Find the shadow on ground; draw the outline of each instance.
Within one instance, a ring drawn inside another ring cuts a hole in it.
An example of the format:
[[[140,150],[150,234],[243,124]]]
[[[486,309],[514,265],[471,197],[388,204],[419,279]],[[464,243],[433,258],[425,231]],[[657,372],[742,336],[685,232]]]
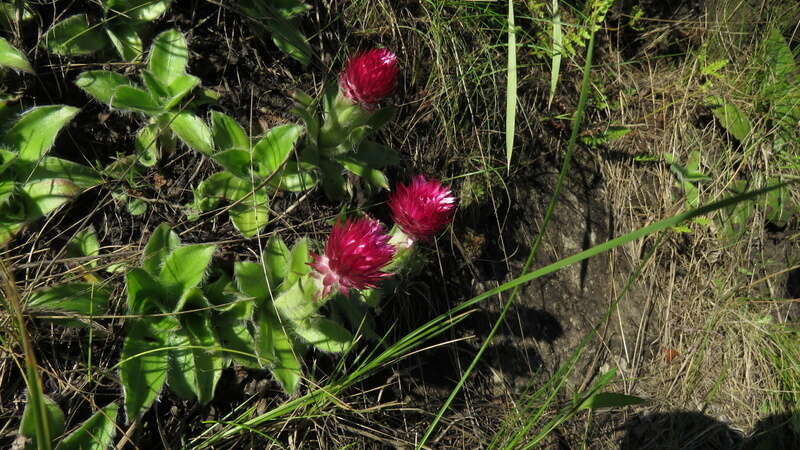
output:
[[[689,411],[652,414],[633,418],[624,425],[624,435],[619,448],[623,450],[665,449],[774,450],[789,450],[800,449],[800,414],[796,412],[769,416],[759,421],[750,433],[744,434],[715,419],[702,413]]]

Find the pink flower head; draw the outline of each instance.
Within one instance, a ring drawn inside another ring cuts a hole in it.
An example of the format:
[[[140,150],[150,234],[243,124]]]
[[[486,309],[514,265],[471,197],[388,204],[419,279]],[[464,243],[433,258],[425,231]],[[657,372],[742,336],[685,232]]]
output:
[[[369,109],[393,92],[395,86],[396,76],[399,70],[396,55],[388,49],[381,48],[367,51],[360,54],[349,60],[345,68],[339,76],[340,91],[343,96]]]
[[[414,176],[409,185],[398,184],[388,203],[393,215],[393,219],[399,228],[412,239],[419,239],[428,241],[452,220],[457,203],[457,199],[448,187],[444,186],[436,180],[428,180],[422,175]]]
[[[322,281],[323,289],[320,298],[326,297],[334,288],[347,295],[351,289],[375,288],[377,283],[383,278],[392,274],[379,271],[393,259],[395,248],[388,242],[390,238],[381,222],[367,217],[348,219],[343,223],[339,220],[334,224],[326,245],[324,255],[312,254],[313,260],[310,264],[316,271],[311,274]]]

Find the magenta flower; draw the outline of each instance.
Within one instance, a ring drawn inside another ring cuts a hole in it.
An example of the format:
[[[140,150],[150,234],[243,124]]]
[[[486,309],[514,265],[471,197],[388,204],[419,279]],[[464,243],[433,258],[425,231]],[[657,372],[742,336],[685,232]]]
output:
[[[388,203],[393,215],[393,219],[399,228],[412,239],[429,241],[434,235],[440,231],[452,220],[457,203],[457,199],[448,187],[444,186],[436,180],[428,180],[422,175],[414,176],[409,185],[398,184]]]
[[[371,109],[379,102],[390,94],[395,87],[396,77],[399,70],[396,55],[388,49],[374,49],[362,53],[349,60],[345,68],[341,73],[339,79],[340,92],[345,97],[363,106],[367,109]]]
[[[381,222],[367,217],[355,219],[347,219],[343,224],[340,219],[334,224],[326,245],[324,255],[312,254],[313,260],[310,264],[316,271],[311,275],[322,280],[323,289],[319,298],[326,298],[332,289],[337,289],[343,294],[347,295],[351,289],[375,288],[380,279],[392,275],[380,270],[392,260],[395,250],[388,242],[390,238]]]

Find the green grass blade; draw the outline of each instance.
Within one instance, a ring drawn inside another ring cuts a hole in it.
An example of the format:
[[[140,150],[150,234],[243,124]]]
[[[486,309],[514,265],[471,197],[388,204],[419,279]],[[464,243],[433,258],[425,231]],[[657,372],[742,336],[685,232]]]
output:
[[[548,100],[548,108],[550,107],[556,91],[562,58],[563,38],[560,12],[558,0],[553,0],[552,4],[553,12],[553,53],[551,63],[551,75]]]
[[[510,167],[513,150],[514,140],[517,93],[517,73],[516,50],[516,35],[514,15],[513,0],[508,0],[508,18],[507,79],[506,102],[506,127],[505,131],[506,143],[507,168],[510,172]]]

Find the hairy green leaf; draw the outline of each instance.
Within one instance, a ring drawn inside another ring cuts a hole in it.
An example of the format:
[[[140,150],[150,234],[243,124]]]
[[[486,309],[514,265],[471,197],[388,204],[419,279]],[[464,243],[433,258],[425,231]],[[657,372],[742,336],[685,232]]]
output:
[[[33,69],[24,53],[13,46],[4,38],[0,38],[0,66],[8,67],[16,70],[33,74],[34,73]]]
[[[121,58],[126,61],[137,61],[142,57],[144,50],[142,40],[135,27],[126,22],[116,22],[113,27],[106,27],[105,30],[112,44]]]
[[[190,147],[206,155],[211,155],[214,151],[211,133],[205,121],[189,111],[182,111],[170,116],[170,127],[180,139]]]
[[[154,38],[151,48],[149,57],[148,66],[149,71],[165,86],[169,86],[179,77],[185,74],[188,61],[188,50],[186,41],[182,33],[174,29],[171,29],[163,32]]]
[[[174,108],[179,103],[200,84],[200,79],[191,75],[181,75],[174,80],[171,84],[166,87],[169,93],[169,99],[166,103],[165,108],[168,109]]]
[[[118,87],[130,85],[129,80],[119,73],[103,70],[94,70],[90,71],[82,72],[74,82],[77,86],[102,103],[110,105]]]
[[[219,151],[235,149],[245,150],[249,152],[250,142],[243,128],[232,117],[212,109],[211,118],[214,144]]]
[[[266,270],[269,275],[271,280],[275,280],[276,285],[271,286],[274,289],[286,278],[289,272],[291,253],[287,246],[279,236],[273,235],[268,241],[263,251],[262,256],[263,262]]]
[[[158,281],[146,271],[140,268],[133,268],[126,273],[127,307],[130,314],[145,314],[153,312],[166,313],[172,312],[163,307],[162,303],[163,291]]]
[[[312,317],[295,324],[295,332],[303,339],[315,347],[325,352],[338,353],[346,351],[350,346],[354,336],[345,328],[332,320],[322,317]]]
[[[200,284],[216,249],[215,245],[207,245],[197,244],[178,248],[167,256],[160,272],[159,279],[161,285],[164,290],[164,301],[174,306],[182,296],[190,289]]]
[[[287,124],[271,128],[265,136],[260,139],[253,149],[253,159],[259,163],[259,174],[265,177],[276,171],[289,157],[294,148],[296,142],[302,133],[303,128],[295,124]]]
[[[77,429],[64,438],[56,447],[56,450],[104,450],[110,447],[117,430],[116,425],[116,420],[119,408],[118,404],[114,402],[99,410],[88,419]]]
[[[114,4],[115,10],[136,21],[146,22],[150,22],[155,20],[162,16],[168,9],[173,0],[115,0]]]
[[[118,87],[115,91],[110,103],[112,107],[130,111],[142,112],[146,114],[152,115],[160,113],[163,109],[161,104],[146,91],[140,88],[128,85],[124,85]]]
[[[260,309],[256,319],[257,327],[256,349],[259,357],[269,363],[271,371],[286,392],[290,394],[295,392],[302,378],[301,373],[302,368],[300,359],[301,355],[300,350],[301,346],[295,345],[287,331],[286,324],[280,322],[270,309],[270,305]]]
[[[65,312],[89,316],[107,313],[110,292],[106,289],[91,283],[70,283],[39,290],[32,293],[26,304],[26,309],[30,311],[47,312]],[[82,321],[64,318],[67,320],[50,319],[67,326],[83,326]]]
[[[614,408],[620,408],[625,406],[641,404],[645,402],[645,400],[639,397],[624,394],[607,392],[598,392],[588,398],[583,402],[581,404],[578,409],[591,409]]]
[[[105,48],[108,44],[108,40],[106,36],[99,27],[89,25],[87,14],[78,14],[69,17],[53,25],[47,32],[44,37],[44,45],[51,52],[62,55],[83,55],[90,54]]]
[[[151,276],[156,277],[161,273],[161,268],[168,255],[180,246],[180,240],[178,236],[167,223],[162,223],[154,230],[145,247],[143,253],[143,269],[148,272]]]
[[[45,181],[52,179],[63,179],[73,184],[82,189],[88,189],[101,183],[102,181],[95,170],[89,167],[59,158],[46,156],[40,160],[31,174],[27,178],[28,182]]]
[[[120,359],[120,377],[125,400],[125,408],[128,424],[147,411],[158,396],[162,389],[165,381],[168,364],[168,352],[162,349],[167,345],[165,337],[173,333],[177,326],[177,320],[172,317],[162,317],[157,320],[147,319],[133,319],[128,322],[128,331],[123,343]]]
[[[235,227],[246,237],[252,237],[256,235],[267,225],[269,217],[268,200],[267,193],[262,189],[230,208],[229,215]]]
[[[26,446],[26,448],[50,448],[53,441],[64,432],[65,421],[65,417],[63,412],[56,402],[47,396],[42,395],[43,402],[45,411],[50,440],[47,444],[43,443],[37,442],[37,436],[43,435],[37,432],[37,426],[35,417],[35,413],[32,409],[32,401],[28,401],[22,415],[19,431],[20,434],[31,440],[30,446]]]
[[[18,162],[31,165],[35,164],[50,150],[60,130],[78,113],[79,109],[73,107],[61,105],[52,105],[33,108],[24,113],[2,137],[0,145],[17,151]],[[28,174],[24,174],[20,177],[25,178]]]
[[[251,159],[250,154],[248,151],[240,149],[232,149],[219,152],[213,155],[212,159],[232,174],[244,180],[251,181]]]
[[[214,348],[219,346],[213,333],[208,317],[200,314],[193,314],[180,319],[183,327],[170,335],[169,345],[174,346],[185,346],[190,348],[177,348],[170,351],[168,375],[168,384],[176,393],[187,399],[196,398],[202,404],[206,404],[213,399],[214,391],[223,367],[223,359],[221,354]]]

